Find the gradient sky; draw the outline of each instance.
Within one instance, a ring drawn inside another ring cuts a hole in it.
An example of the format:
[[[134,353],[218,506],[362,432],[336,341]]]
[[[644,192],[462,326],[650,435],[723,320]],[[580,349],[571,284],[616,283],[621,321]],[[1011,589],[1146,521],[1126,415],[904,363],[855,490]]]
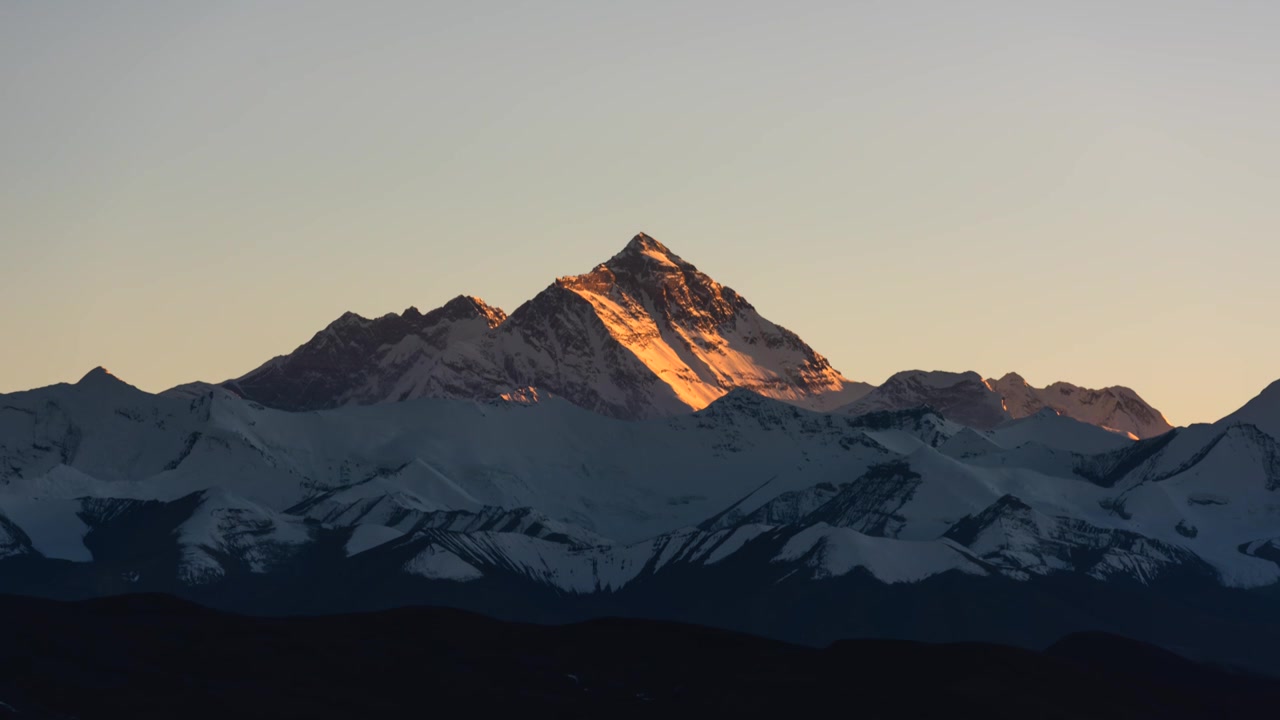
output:
[[[1218,419],[1280,376],[1280,2],[645,2],[246,2],[158,2],[1,2],[0,17],[0,393],[74,379],[98,364],[146,390],[235,376],[301,343],[347,309],[366,315],[437,306],[458,293],[475,294],[510,311],[560,275],[585,272],[643,230],[751,300],[763,314],[797,332],[849,377],[878,383],[901,368],[1020,372],[1034,383],[1129,384],[1178,424]]]

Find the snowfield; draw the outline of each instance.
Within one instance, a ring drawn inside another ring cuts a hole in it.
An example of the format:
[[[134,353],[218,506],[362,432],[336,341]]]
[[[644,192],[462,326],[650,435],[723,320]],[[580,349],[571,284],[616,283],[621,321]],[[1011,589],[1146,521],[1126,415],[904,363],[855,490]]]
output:
[[[85,538],[131,513],[171,511],[178,577],[188,585],[216,583],[235,570],[263,574],[279,571],[326,532],[345,531],[341,559],[416,547],[400,571],[434,579],[468,581],[493,572],[513,573],[574,594],[619,588],[672,562],[713,565],[747,552],[769,566],[826,578],[862,569],[886,583],[909,582],[950,571],[1015,578],[1062,572],[1146,582],[1165,573],[1190,571],[1235,588],[1268,585],[1280,578],[1272,547],[1280,541],[1280,450],[1266,429],[1280,427],[1280,402],[1273,387],[1232,417],[1138,442],[1048,410],[983,429],[965,426],[926,408],[853,414],[816,412],[736,389],[697,413],[668,418],[625,420],[600,416],[555,397],[534,404],[427,399],[299,413],[273,410],[214,386],[184,398],[147,394],[97,369],[79,382],[0,397],[0,553],[82,563],[98,561]]]

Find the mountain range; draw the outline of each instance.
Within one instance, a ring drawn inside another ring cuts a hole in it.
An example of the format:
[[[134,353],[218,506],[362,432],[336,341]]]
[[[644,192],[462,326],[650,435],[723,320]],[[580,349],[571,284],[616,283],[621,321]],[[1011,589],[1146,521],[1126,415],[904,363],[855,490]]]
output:
[[[1129,388],[1031,387],[1016,374],[988,380],[976,373],[903,371],[876,388],[847,379],[796,336],[648,236],[638,235],[617,255],[584,275],[561,278],[509,315],[467,296],[424,314],[414,309],[369,320],[347,313],[295,351],[232,381],[145,394],[99,367],[78,382],[0,396],[0,591],[66,598],[158,590],[227,609],[256,613],[345,612],[427,603],[467,608],[511,620],[564,621],[623,614],[715,625],[810,644],[861,636],[953,641],[982,640],[1043,647],[1072,632],[1101,630],[1134,637],[1214,662],[1280,672],[1274,649],[1280,633],[1272,611],[1280,589],[1280,382],[1219,422],[1175,429]]]
[[[509,315],[474,296],[460,296],[423,315],[416,308],[370,320],[347,312],[290,354],[275,358],[222,386],[268,407],[298,411],[430,397],[531,401],[555,395],[592,411],[623,419],[664,417],[701,409],[733,389],[743,389],[809,409],[857,412],[931,405],[988,429],[1005,420],[1025,417],[1045,408],[1136,438],[1151,437],[1172,429],[1163,416],[1127,387],[1088,390],[1064,382],[1036,390],[1015,373],[985,381],[975,374],[912,371],[895,375],[880,387],[849,380],[792,332],[762,317],[744,297],[717,282],[643,232],[610,259],[583,275],[562,277]],[[205,388],[202,383],[170,390],[177,395]]]

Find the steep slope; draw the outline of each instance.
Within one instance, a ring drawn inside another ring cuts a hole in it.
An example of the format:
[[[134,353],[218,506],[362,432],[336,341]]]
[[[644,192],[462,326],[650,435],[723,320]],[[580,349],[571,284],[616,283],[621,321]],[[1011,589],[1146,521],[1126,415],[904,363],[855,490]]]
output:
[[[1233,425],[1246,424],[1255,426],[1273,437],[1280,438],[1280,379],[1271,384],[1258,395],[1235,412],[1220,420],[1216,425],[1222,427]]]
[[[547,389],[587,408],[603,408],[620,417],[644,417],[703,407],[733,389],[743,389],[813,409],[832,409],[867,390],[867,385],[847,381],[795,334],[763,318],[750,303],[728,287],[722,286],[649,236],[640,233],[617,255],[584,275],[564,277],[517,311],[498,333],[498,343],[517,384]]]
[[[371,320],[348,313],[289,355],[279,357],[225,386],[248,399],[279,409],[308,410],[427,397],[534,400],[555,394],[587,409],[620,418],[659,417],[699,409],[733,389],[741,388],[813,409],[831,410],[865,394],[870,386],[847,380],[793,333],[763,318],[742,296],[718,283],[647,235],[639,234],[617,255],[583,275],[563,277],[507,317],[475,298],[460,297],[424,316],[413,309]],[[203,389],[200,385],[175,387],[174,395],[189,396]]]
[[[1006,495],[981,512],[957,523],[947,532],[946,537],[963,545],[1000,570],[1015,577],[1069,570],[1100,579],[1118,575],[1150,582],[1167,571],[1190,572],[1212,577],[1215,571],[1192,551],[1174,544],[1151,539],[1131,531],[1101,528],[1079,519],[1047,516],[1014,496]]]
[[[1160,412],[1148,404],[1134,390],[1121,386],[1112,386],[1096,390],[1081,387],[1065,382],[1056,382],[1044,388],[1033,388],[1017,373],[1008,373],[998,380],[988,379],[986,384],[1002,397],[1008,413],[1015,419],[1033,415],[1047,407],[1067,416],[1124,435],[1130,435],[1140,439],[1152,437],[1168,432],[1172,427]]]

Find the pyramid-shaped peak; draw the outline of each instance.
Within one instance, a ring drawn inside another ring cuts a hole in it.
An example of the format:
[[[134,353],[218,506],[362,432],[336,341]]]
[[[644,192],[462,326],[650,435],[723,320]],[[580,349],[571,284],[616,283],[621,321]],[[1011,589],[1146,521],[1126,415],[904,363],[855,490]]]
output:
[[[638,307],[645,305],[662,317],[675,322],[692,322],[707,330],[723,323],[740,311],[754,310],[749,303],[731,289],[721,285],[648,235],[641,233],[633,238],[624,249],[583,275],[558,277],[554,287],[595,296],[617,298],[626,297]]]
[[[105,380],[118,381],[112,373],[102,366],[97,366],[84,375],[77,384],[84,383],[89,383],[100,382]]]
[[[453,298],[440,308],[441,314],[450,319],[461,320],[479,317],[485,319],[492,328],[506,319],[506,313],[499,308],[487,304],[479,297],[467,295],[460,295]]]
[[[352,311],[347,311],[327,326],[328,329],[336,329],[345,327],[358,325],[363,326],[370,322],[369,319]]]
[[[76,384],[77,387],[84,388],[128,388],[133,387],[117,377],[105,368],[100,366],[94,368],[84,375]]]
[[[443,307],[452,310],[478,310],[489,307],[480,298],[467,295],[458,295],[447,302]]]
[[[645,267],[663,266],[669,269],[678,269],[690,271],[697,270],[660,242],[645,233],[639,233],[631,239],[625,247],[603,266],[615,271]]]
[[[632,238],[624,249],[626,250],[642,252],[647,251],[656,251],[665,254],[669,254],[670,250],[646,233],[641,232],[637,234]]]

